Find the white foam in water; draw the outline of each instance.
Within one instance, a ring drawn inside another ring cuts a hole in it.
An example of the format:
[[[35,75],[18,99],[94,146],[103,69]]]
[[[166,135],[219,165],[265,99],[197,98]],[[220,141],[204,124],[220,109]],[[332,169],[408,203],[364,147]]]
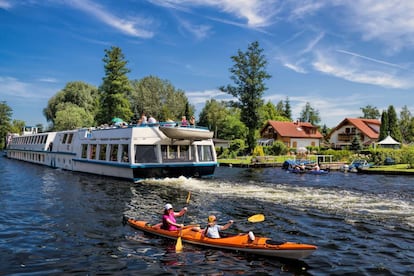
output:
[[[339,213],[348,216],[361,215],[365,217],[375,217],[396,218],[404,220],[407,224],[414,225],[413,217],[414,209],[413,204],[402,199],[394,198],[386,198],[373,194],[365,194],[352,191],[335,189],[308,187],[299,187],[288,185],[278,184],[271,187],[267,186],[261,186],[252,182],[248,184],[242,183],[217,182],[209,180],[180,177],[175,179],[147,180],[143,183],[173,186],[190,191],[202,193],[215,194],[218,196],[227,196],[243,198],[256,198],[256,199],[277,204],[283,204],[295,208],[301,209],[312,208],[330,212]]]

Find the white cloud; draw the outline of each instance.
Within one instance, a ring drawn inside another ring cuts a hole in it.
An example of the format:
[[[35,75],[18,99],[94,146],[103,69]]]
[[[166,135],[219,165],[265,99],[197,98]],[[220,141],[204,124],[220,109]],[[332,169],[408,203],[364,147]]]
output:
[[[345,6],[350,11],[348,21],[351,26],[356,30],[360,31],[365,40],[375,40],[380,41],[389,47],[391,51],[398,51],[403,48],[411,49],[414,44],[414,1],[396,0],[379,1],[375,0],[356,0],[354,1],[341,1],[341,4]]]
[[[39,82],[54,83],[58,83],[58,80],[54,78],[48,77],[44,78],[42,78],[38,80]]]
[[[400,69],[408,69],[404,66],[402,66],[398,64],[392,63],[386,61],[373,58],[366,56],[360,55],[360,54],[344,50],[337,50],[337,52],[343,53],[348,55],[360,58],[377,63],[393,67],[396,67]]]
[[[225,100],[223,101],[228,101],[234,99],[232,96],[217,89],[211,89],[213,90],[194,91],[186,92],[186,96],[188,97],[190,102],[195,105],[201,104],[205,104],[206,101],[214,98],[218,101]]]
[[[193,35],[198,39],[201,40],[207,37],[210,32],[211,28],[210,26],[204,25],[199,25],[191,24],[189,21],[185,20],[180,20],[180,24],[185,30]]]
[[[316,1],[308,0],[300,1],[296,0],[291,2],[293,5],[292,9],[290,13],[290,19],[292,20],[296,20],[296,19],[305,17],[318,11],[326,5],[327,4],[322,1]]]
[[[153,23],[149,20],[141,18],[129,19],[130,20],[123,19],[111,14],[99,5],[88,0],[73,0],[67,3],[75,8],[83,11],[95,17],[106,24],[114,28],[119,30],[124,33],[131,36],[145,38],[149,38],[153,37],[154,33],[145,29],[150,27]],[[141,25],[141,28],[140,28],[135,25]]]
[[[0,9],[4,9],[6,10],[11,8],[12,6],[12,5],[9,1],[5,0],[0,0]]]
[[[282,66],[286,66],[285,67],[290,69],[298,73],[301,73],[304,74],[308,72],[302,67],[298,65],[300,64],[295,63],[297,64],[293,64],[291,63],[286,62],[282,64],[284,65]]]
[[[390,88],[396,88],[403,89],[412,87],[412,83],[409,81],[397,76],[393,72],[381,71],[378,69],[369,68],[354,60],[346,61],[343,60],[339,61],[334,55],[330,55],[326,52],[320,53],[320,52],[316,54],[316,58],[312,64],[314,69],[320,72],[353,82],[375,85]]]
[[[247,20],[247,26],[254,28],[266,27],[272,24],[276,13],[278,12],[277,3],[273,0],[152,0],[151,3],[169,8],[174,8],[178,10],[189,11],[190,8],[196,8],[200,6],[218,8],[224,13],[231,14],[237,18]],[[229,20],[223,20],[222,22],[227,22],[234,25],[236,25]]]
[[[56,92],[55,88],[42,87],[38,87],[31,83],[23,82],[15,78],[11,77],[4,77],[0,76],[0,90],[4,98],[16,100],[22,99],[22,98],[26,100],[30,98],[31,100],[36,99],[47,99]]]

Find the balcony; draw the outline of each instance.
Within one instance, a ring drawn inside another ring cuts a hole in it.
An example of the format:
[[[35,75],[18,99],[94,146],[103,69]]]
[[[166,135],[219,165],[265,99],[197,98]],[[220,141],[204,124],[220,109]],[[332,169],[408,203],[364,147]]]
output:
[[[341,133],[343,134],[338,134],[338,141],[343,142],[351,142],[354,138],[355,136],[359,136],[359,138],[362,142],[364,139],[364,138],[362,134],[348,133]]]

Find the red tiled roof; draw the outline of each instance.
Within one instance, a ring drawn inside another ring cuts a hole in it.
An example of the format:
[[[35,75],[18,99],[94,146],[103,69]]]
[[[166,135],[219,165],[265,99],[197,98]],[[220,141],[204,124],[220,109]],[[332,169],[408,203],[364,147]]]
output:
[[[378,139],[379,135],[379,129],[378,131],[370,127],[370,125],[374,125],[378,126],[378,130],[381,124],[380,120],[374,119],[353,118],[345,118],[338,126],[334,128],[331,132],[332,133],[336,130],[344,126],[345,125],[352,125],[359,129],[363,134],[371,139]]]
[[[312,138],[319,139],[323,138],[322,134],[318,131],[317,127],[312,125],[312,124],[305,122],[291,122],[275,121],[269,120],[267,125],[271,125],[275,131],[276,132],[281,136],[284,137],[307,138]],[[310,132],[305,130],[308,129],[314,129],[316,133],[308,133]]]

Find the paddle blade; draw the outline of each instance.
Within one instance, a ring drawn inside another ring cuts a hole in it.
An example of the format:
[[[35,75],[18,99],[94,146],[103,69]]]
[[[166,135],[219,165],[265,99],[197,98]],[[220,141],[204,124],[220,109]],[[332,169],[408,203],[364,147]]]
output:
[[[177,239],[176,246],[176,252],[181,252],[183,248],[181,237],[180,235]]]
[[[189,191],[188,194],[186,201],[187,206],[188,205],[190,201],[191,193],[191,191]]]
[[[265,216],[262,214],[257,214],[255,215],[254,215],[248,218],[248,221],[251,222],[261,222],[265,220]]]

